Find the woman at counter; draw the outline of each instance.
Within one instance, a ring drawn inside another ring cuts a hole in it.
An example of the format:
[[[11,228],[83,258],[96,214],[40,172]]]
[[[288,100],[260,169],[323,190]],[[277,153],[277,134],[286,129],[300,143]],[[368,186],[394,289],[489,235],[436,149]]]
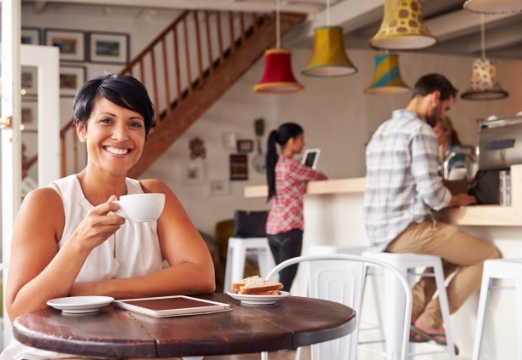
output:
[[[266,160],[266,169],[268,188],[268,196],[267,200],[272,202],[267,221],[266,230],[269,243],[276,264],[301,255],[304,225],[303,208],[303,198],[306,191],[306,186],[309,181],[318,180],[324,180],[328,178],[322,173],[314,170],[294,160],[294,156],[301,153],[304,147],[304,129],[297,123],[283,123],[278,129],[271,132],[268,138]],[[279,280],[284,286],[283,290],[290,291],[293,282],[296,275],[298,266],[294,265],[281,271]],[[280,145],[280,155],[277,154],[276,144]]]

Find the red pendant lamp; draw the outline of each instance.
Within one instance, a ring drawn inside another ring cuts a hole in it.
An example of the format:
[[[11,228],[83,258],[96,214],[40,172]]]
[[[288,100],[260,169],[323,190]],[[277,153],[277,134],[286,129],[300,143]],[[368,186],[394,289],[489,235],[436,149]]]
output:
[[[279,7],[279,0],[276,0],[276,10],[277,44],[276,48],[265,50],[265,67],[263,75],[259,83],[254,86],[252,90],[256,93],[265,94],[291,94],[298,93],[304,90],[304,87],[298,83],[293,74],[291,63],[291,52],[287,49],[280,48],[280,30]]]

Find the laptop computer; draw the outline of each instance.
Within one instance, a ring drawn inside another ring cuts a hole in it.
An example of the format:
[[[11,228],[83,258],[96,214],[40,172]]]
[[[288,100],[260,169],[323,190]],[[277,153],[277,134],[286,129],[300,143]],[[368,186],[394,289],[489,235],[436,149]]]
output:
[[[316,169],[320,153],[320,149],[316,148],[317,149],[308,149],[304,151],[302,159],[302,164],[309,167],[313,169]]]

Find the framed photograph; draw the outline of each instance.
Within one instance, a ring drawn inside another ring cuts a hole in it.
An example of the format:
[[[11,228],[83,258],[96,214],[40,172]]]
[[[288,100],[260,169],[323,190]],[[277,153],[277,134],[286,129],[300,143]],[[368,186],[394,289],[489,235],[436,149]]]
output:
[[[227,195],[231,192],[230,191],[229,181],[228,181],[224,179],[216,179],[210,181],[210,195],[215,196]]]
[[[203,164],[198,162],[193,162],[195,163],[186,164],[183,169],[182,176],[182,183],[186,185],[202,184],[204,180],[204,169]]]
[[[122,64],[127,64],[129,60],[129,35],[124,33],[115,33],[89,32],[89,61],[95,63]]]
[[[86,49],[85,35],[84,31],[74,30],[50,29],[46,29],[44,37],[45,43],[47,45],[57,46],[59,49],[61,61],[77,61],[81,62],[85,61],[85,47]]]
[[[253,150],[254,143],[253,140],[238,140],[237,143],[237,151],[241,153],[245,153],[252,152]]]
[[[33,66],[22,66],[21,71],[21,88],[22,95],[33,96],[37,96],[37,74],[38,68]]]
[[[25,27],[21,29],[21,44],[36,45],[40,45],[41,43],[41,30],[38,28],[33,28]]]
[[[229,167],[230,173],[230,181],[241,180],[248,180],[248,159],[247,155],[241,154],[231,154],[230,157],[230,163],[229,161],[230,169]]]
[[[236,151],[237,143],[236,137],[236,133],[232,132],[228,132],[223,134],[222,139],[223,146],[225,150]]]
[[[36,131],[38,128],[38,105],[36,101],[26,101],[22,102],[21,109],[21,122],[24,131]]]
[[[60,69],[59,80],[60,92],[60,96],[67,97],[75,97],[76,93],[81,86],[85,82],[86,78],[86,68],[83,66],[61,66]]]

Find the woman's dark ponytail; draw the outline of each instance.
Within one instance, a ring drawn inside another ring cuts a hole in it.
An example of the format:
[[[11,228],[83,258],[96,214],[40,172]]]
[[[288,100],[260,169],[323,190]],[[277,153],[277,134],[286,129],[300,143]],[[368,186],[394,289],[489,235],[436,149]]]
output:
[[[295,138],[303,133],[303,129],[298,123],[284,123],[276,130],[272,130],[269,135],[267,142],[266,165],[266,170],[268,190],[267,202],[276,194],[276,184],[275,167],[278,160],[278,156],[276,147],[276,143],[283,147],[291,138]]]
[[[268,136],[266,158],[266,172],[268,188],[268,193],[267,202],[274,196],[276,192],[275,185],[275,166],[277,162],[278,158],[276,146],[277,139],[278,133],[276,130],[272,130]]]

